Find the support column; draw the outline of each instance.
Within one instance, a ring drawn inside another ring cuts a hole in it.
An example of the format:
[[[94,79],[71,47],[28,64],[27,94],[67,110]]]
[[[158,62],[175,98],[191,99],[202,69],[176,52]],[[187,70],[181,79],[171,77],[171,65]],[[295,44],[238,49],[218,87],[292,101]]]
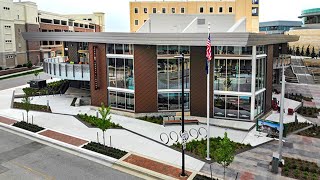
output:
[[[251,93],[251,103],[250,120],[253,121],[255,117],[254,111],[255,109],[255,94],[256,78],[256,46],[253,46],[252,49],[252,76]]]

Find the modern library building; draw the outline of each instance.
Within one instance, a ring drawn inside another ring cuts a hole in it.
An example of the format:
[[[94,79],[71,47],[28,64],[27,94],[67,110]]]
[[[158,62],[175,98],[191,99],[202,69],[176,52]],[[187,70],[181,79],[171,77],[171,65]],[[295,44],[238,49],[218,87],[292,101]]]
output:
[[[170,114],[181,111],[182,105],[193,116],[206,116],[207,91],[206,56],[207,33],[105,33],[41,32],[39,33],[23,33],[24,38],[29,41],[64,41],[68,57],[57,57],[44,60],[44,72],[51,76],[85,84],[90,87],[91,105],[98,106],[103,103],[111,106],[114,111],[119,111],[136,116],[144,116],[148,114]],[[287,48],[287,43],[297,41],[299,36],[257,34],[253,33],[211,33],[213,57],[210,74],[210,101],[211,117],[236,120],[253,121],[271,110],[272,92],[272,78],[273,62],[275,58],[279,57],[279,48],[284,54]],[[78,55],[79,51],[85,51],[89,54],[88,59],[80,59]],[[185,98],[181,98],[182,86],[184,86]],[[184,53],[184,60],[176,57]],[[184,78],[181,71],[184,66]],[[185,83],[182,85],[182,77]]]

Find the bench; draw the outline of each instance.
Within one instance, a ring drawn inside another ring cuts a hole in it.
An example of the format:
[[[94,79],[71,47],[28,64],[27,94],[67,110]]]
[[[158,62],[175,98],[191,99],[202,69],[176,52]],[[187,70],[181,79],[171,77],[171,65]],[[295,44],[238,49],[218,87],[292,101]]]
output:
[[[163,120],[163,126],[167,125],[168,123],[168,125],[177,124],[182,125],[182,120]],[[197,124],[198,126],[199,122],[198,120],[184,120],[184,123],[187,124]]]

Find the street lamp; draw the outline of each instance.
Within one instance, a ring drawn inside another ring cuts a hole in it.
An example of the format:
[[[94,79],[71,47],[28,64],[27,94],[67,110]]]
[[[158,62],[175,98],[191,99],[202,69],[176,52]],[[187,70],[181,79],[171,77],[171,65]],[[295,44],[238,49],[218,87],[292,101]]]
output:
[[[179,60],[181,59],[182,63],[181,75],[182,91],[182,136],[183,136],[185,131],[184,130],[184,54],[182,53],[181,55],[175,56],[173,57]],[[185,154],[184,149],[185,151],[185,146],[182,142],[182,170],[181,175],[182,177],[186,176],[185,169]]]

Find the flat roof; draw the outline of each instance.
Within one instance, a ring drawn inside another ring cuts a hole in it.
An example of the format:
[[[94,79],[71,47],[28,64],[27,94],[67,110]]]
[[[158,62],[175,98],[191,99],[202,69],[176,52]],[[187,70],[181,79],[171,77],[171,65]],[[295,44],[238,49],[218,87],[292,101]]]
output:
[[[22,34],[24,39],[30,41],[59,41],[80,42],[84,42],[124,44],[153,45],[174,45],[197,46],[206,46],[206,42],[208,37],[208,33],[131,33],[109,32],[26,32]],[[243,33],[229,33],[226,32],[222,33],[211,33],[211,37],[212,45],[217,46],[253,46],[262,45],[277,44],[297,41],[299,40],[299,36],[276,34]]]
[[[274,21],[260,22],[259,25],[261,27],[278,26],[285,26],[298,27],[302,25],[302,21],[289,21],[279,20],[278,21]]]

